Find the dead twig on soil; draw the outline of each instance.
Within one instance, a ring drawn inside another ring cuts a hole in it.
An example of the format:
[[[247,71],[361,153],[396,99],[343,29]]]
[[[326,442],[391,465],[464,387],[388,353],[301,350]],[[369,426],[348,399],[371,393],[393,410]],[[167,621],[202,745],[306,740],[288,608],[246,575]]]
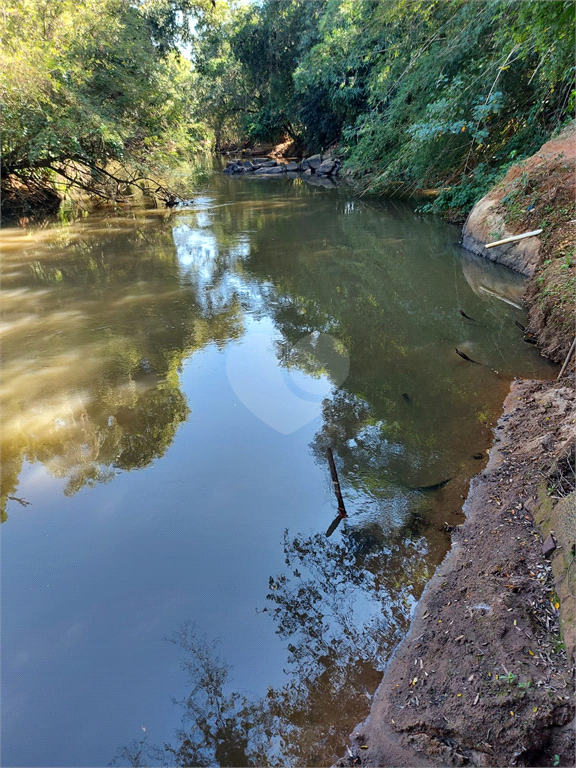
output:
[[[576,337],[572,343],[568,353],[565,359],[557,378],[557,380],[561,379],[567,367],[576,347]]]

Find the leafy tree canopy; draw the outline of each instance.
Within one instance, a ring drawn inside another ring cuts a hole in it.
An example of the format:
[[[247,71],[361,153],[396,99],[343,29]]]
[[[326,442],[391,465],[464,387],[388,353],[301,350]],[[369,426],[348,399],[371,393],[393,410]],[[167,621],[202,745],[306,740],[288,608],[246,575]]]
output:
[[[129,190],[127,182],[135,182],[209,139],[218,147],[291,138],[297,148],[315,152],[335,147],[359,186],[374,193],[408,193],[427,186],[443,189],[437,205],[466,211],[509,164],[534,152],[573,112],[575,101],[573,47],[575,5],[568,0],[541,2],[502,0],[411,0],[264,0],[252,3],[223,0],[0,0],[2,45],[3,178],[16,175],[28,181],[58,172],[65,178],[107,198]],[[180,54],[180,45],[193,64]]]
[[[192,83],[189,64],[180,54],[176,44],[191,38],[190,15],[211,12],[210,0],[142,0],[137,3],[120,0],[0,0],[0,25],[3,53],[0,85],[3,119],[2,144],[2,179],[15,174],[23,181],[58,172],[61,177],[107,199],[147,175],[152,167],[162,165],[198,145],[202,130],[189,117]]]
[[[434,186],[445,188],[439,205],[466,210],[489,187],[508,164],[534,152],[557,127],[572,116],[575,101],[573,48],[574,4],[565,0],[534,2],[452,0],[375,2],[371,0],[265,0],[248,6],[231,6],[219,30],[211,28],[212,39],[226,40],[214,54],[219,70],[235,82],[220,102],[216,143],[278,140],[287,135],[314,153],[335,145],[359,185],[372,193],[410,192],[418,188]],[[203,85],[208,113],[211,105],[212,52],[200,32],[194,44],[198,53],[198,76]]]

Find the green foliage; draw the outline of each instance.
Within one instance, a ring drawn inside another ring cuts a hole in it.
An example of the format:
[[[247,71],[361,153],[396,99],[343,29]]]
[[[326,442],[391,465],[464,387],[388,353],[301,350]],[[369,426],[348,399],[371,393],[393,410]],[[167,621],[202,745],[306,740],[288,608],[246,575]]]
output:
[[[1,30],[3,50],[1,96],[3,119],[2,144],[2,177],[15,173],[24,179],[56,172],[105,198],[118,191],[120,179],[143,177],[155,165],[169,163],[172,158],[180,158],[199,142],[198,126],[190,120],[191,82],[189,67],[175,48],[176,42],[188,35],[181,12],[201,7],[201,2],[154,0],[133,4],[118,0],[1,0]]]
[[[124,181],[146,176],[152,166],[168,166],[209,138],[218,148],[233,143],[292,139],[310,152],[336,145],[349,173],[366,192],[406,194],[424,187],[446,188],[433,208],[466,210],[505,164],[533,153],[572,113],[575,103],[573,47],[575,5],[567,0],[545,2],[405,0],[264,0],[251,4],[220,0],[78,0],[0,0],[2,31],[3,174],[40,175],[57,170],[105,197],[120,193]],[[176,46],[186,45],[193,65],[183,59]]]
[[[452,216],[456,218],[464,216],[475,204],[480,199],[497,183],[507,170],[508,165],[491,169],[486,163],[482,162],[472,171],[461,179],[457,185],[442,190],[438,196],[433,202],[421,206],[421,211],[437,213],[444,211],[450,211]]]
[[[261,4],[228,9],[219,7],[219,22],[212,16],[211,22],[200,26],[192,47],[198,90],[197,108],[211,129],[216,147],[236,141],[251,140],[274,141],[288,135],[294,139],[299,138],[303,128],[299,116],[292,75],[297,65],[301,50],[308,45],[314,34],[315,23],[323,0],[267,0]]]
[[[567,98],[572,86],[572,55],[565,43],[566,3],[547,3],[546,15],[549,23],[538,35],[529,35],[528,19],[518,20],[517,5],[538,15],[533,3],[488,2],[484,3],[457,2],[436,4],[412,3],[408,8],[401,3],[382,4],[374,21],[393,43],[384,55],[378,57],[369,79],[371,111],[362,115],[346,132],[351,167],[359,175],[368,167],[375,168],[365,187],[382,192],[401,184],[401,192],[420,187],[464,184],[460,203],[470,204],[490,170],[501,166],[511,153],[529,155],[566,115]],[[562,65],[547,69],[545,56],[556,41],[562,42]],[[479,168],[473,178],[468,174]]]
[[[573,52],[574,4],[565,0],[542,3],[503,0],[442,2],[394,0],[379,4],[368,0],[265,0],[259,3],[232,9],[221,29],[229,43],[224,65],[238,77],[226,109],[220,113],[221,124],[228,124],[237,141],[276,140],[283,134],[299,139],[307,149],[318,151],[338,141],[340,154],[346,159],[346,169],[363,189],[377,193],[408,193],[422,187],[449,187],[435,204],[435,211],[449,207],[463,210],[473,204],[507,163],[533,153],[571,114],[575,101]],[[201,39],[195,45],[204,52],[204,72],[210,56]]]
[[[338,139],[344,126],[352,124],[367,106],[367,78],[371,65],[370,48],[377,43],[370,28],[366,29],[371,3],[366,1],[330,0],[325,5],[318,26],[318,42],[304,53],[294,74],[294,83],[299,99],[302,118],[305,128],[307,143],[311,146],[325,146]]]

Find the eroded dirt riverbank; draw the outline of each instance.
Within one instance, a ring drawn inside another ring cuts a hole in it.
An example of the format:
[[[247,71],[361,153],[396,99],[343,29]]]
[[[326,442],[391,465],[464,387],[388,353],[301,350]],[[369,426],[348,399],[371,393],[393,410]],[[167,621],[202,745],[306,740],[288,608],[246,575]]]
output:
[[[504,766],[521,765],[574,765],[573,701],[574,525],[559,525],[552,508],[555,502],[574,511],[574,497],[564,483],[566,461],[570,464],[575,428],[575,394],[572,382],[518,380],[513,383],[497,427],[488,467],[473,480],[465,506],[466,522],[453,531],[453,548],[426,589],[408,635],[392,659],[376,695],[370,717],[353,732],[350,754],[337,765],[393,766],[446,765]],[[547,559],[543,552],[543,538],[553,527],[557,548]],[[555,587],[553,571],[564,580],[563,586]],[[556,589],[563,591],[562,610]],[[564,617],[563,640],[560,634],[560,621]]]

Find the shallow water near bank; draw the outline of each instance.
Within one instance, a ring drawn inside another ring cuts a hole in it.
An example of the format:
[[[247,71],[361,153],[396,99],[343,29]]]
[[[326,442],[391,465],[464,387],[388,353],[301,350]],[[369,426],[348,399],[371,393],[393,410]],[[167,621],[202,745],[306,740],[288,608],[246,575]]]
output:
[[[312,186],[300,179],[228,178],[214,172],[186,209],[97,213],[71,224],[2,231],[2,463],[4,519],[2,530],[3,764],[15,766],[127,765],[140,748],[151,766],[167,758],[151,748],[169,743],[179,757],[222,764],[328,765],[341,753],[352,726],[366,716],[386,660],[407,629],[413,606],[450,544],[444,525],[462,522],[461,507],[470,477],[479,469],[512,377],[545,378],[555,372],[523,338],[514,321],[524,322],[517,275],[459,250],[459,230],[399,202],[357,201],[347,189]],[[325,534],[338,512],[325,452],[332,447],[348,514],[329,538]],[[455,347],[480,364],[465,362]]]

